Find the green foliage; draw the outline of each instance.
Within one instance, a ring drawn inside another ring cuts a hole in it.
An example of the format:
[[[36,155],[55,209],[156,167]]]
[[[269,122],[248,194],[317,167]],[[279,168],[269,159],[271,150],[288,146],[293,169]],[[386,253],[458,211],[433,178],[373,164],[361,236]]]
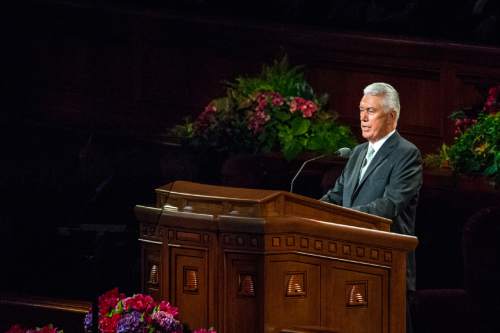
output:
[[[444,143],[443,143],[440,148],[438,153],[436,154],[426,154],[424,157],[423,161],[425,166],[429,168],[434,169],[440,168],[449,167],[449,162],[450,160],[448,152],[449,150],[449,146]]]
[[[483,174],[487,176],[495,178],[497,184],[500,184],[500,113],[494,114],[481,114],[476,124],[468,128],[455,142],[449,149],[449,156],[453,167],[457,172],[467,174]]]
[[[311,86],[305,81],[304,76],[299,67],[290,67],[286,57],[279,61],[275,61],[272,66],[263,66],[262,72],[255,77],[238,77],[234,83],[228,83],[227,96],[213,100],[198,117],[195,121],[186,120],[184,124],[174,127],[170,133],[180,138],[183,143],[197,149],[208,149],[226,153],[237,153],[281,151],[286,159],[291,160],[304,151],[309,151],[322,153],[335,151],[341,147],[352,147],[357,143],[348,127],[338,124],[335,120],[335,114],[326,109],[328,95],[316,96]]]
[[[255,77],[247,77],[241,76],[237,78],[234,83],[227,83],[228,87],[228,95],[234,97],[239,103],[247,100],[257,92],[277,92],[283,96],[300,96],[311,100],[314,96],[314,92],[311,86],[305,80],[300,66],[290,68],[287,57],[285,56],[280,60],[275,60],[272,66],[264,65],[260,74]]]

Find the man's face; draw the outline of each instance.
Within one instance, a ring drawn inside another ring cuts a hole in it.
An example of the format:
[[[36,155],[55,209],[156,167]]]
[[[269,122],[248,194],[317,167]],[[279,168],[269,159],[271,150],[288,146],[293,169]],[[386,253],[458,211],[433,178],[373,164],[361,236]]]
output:
[[[396,114],[394,111],[384,112],[382,102],[384,98],[380,96],[364,95],[360,102],[360,116],[362,137],[371,142],[375,142],[382,138],[396,128]]]

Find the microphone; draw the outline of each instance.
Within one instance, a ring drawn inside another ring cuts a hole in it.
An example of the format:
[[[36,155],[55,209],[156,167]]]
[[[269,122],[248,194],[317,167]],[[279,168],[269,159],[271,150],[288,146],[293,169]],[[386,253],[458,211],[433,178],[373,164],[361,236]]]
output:
[[[307,160],[303,162],[303,163],[293,178],[290,185],[290,192],[293,193],[293,189],[294,183],[296,179],[299,175],[307,163],[308,163],[315,160],[321,159],[330,155],[331,154],[323,154],[318,156],[317,156]],[[339,149],[332,155],[337,156],[338,156],[342,158],[349,158],[349,157],[351,153],[351,149],[347,147],[343,147]]]
[[[343,147],[339,149],[333,154],[336,156],[347,159],[348,158],[349,158],[352,152],[353,151],[349,148],[347,147]]]

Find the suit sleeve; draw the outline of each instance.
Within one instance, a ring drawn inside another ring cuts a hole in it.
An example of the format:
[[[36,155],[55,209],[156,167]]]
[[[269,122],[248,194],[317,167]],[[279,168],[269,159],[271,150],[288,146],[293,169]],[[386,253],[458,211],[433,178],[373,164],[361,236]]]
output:
[[[337,179],[334,185],[320,200],[323,201],[333,203],[338,205],[342,205],[342,201],[344,186],[344,169],[341,174]]]
[[[394,167],[388,183],[385,188],[383,196],[363,205],[351,207],[354,209],[364,212],[388,218],[393,219],[402,213],[412,200],[418,197],[418,193],[422,184],[422,161],[420,153],[418,149],[414,148],[403,152],[401,157]]]

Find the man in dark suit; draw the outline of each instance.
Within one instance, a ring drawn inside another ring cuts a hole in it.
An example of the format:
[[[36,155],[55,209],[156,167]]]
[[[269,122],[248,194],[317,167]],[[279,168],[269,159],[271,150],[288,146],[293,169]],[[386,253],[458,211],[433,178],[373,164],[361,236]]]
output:
[[[415,217],[419,193],[422,183],[422,161],[420,152],[416,146],[400,136],[396,129],[400,111],[400,106],[398,93],[391,85],[384,83],[373,83],[366,87],[359,106],[362,136],[368,141],[355,147],[342,173],[331,190],[324,195],[321,200],[333,203],[393,220],[390,231],[404,234],[415,235]],[[413,252],[408,255],[407,272],[407,285],[408,295],[407,304],[411,307],[416,284],[415,257]],[[412,332],[411,328],[412,324],[409,311],[407,311],[407,332]]]

